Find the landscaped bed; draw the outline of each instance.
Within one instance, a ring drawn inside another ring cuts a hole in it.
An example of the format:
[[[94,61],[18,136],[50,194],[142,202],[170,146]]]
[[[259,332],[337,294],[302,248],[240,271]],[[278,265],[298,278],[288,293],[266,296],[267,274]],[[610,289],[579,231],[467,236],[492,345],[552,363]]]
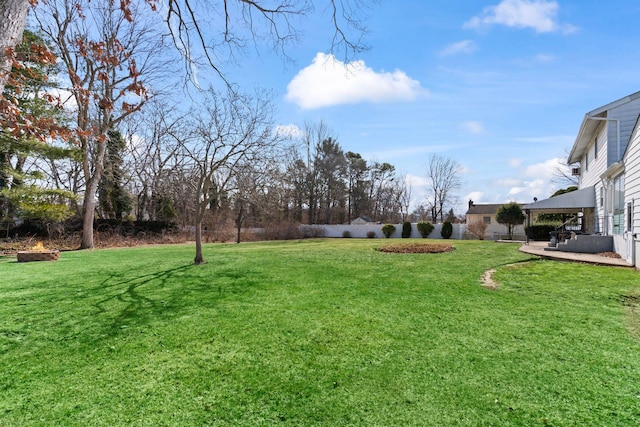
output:
[[[182,245],[67,252],[56,263],[17,263],[14,257],[0,257],[0,426],[258,425],[323,426],[350,425],[516,426],[545,425],[635,425],[640,417],[640,365],[639,276],[635,270],[538,260],[517,250],[517,246],[475,241],[455,241],[455,251],[439,254],[381,253],[377,239],[333,239],[204,246],[207,265],[193,266],[194,246]],[[497,287],[490,291],[482,285],[483,272],[492,269]]]
[[[445,243],[396,243],[394,244],[383,245],[378,249],[382,252],[401,253],[439,253],[450,252],[454,250],[453,244]]]

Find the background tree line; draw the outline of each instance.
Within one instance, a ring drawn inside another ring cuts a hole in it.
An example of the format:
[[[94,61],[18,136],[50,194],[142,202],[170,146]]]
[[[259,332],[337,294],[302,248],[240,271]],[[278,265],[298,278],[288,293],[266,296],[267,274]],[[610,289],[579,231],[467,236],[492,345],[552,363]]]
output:
[[[204,39],[195,14],[182,15],[192,4],[187,0],[171,1],[167,19],[169,37],[153,22],[157,17],[154,0],[111,1],[65,0],[31,1],[13,0],[1,4],[0,11],[6,18],[16,17],[0,39],[3,47],[0,53],[0,215],[6,230],[17,220],[40,220],[48,223],[59,222],[67,216],[82,220],[81,248],[93,248],[94,219],[171,221],[184,228],[195,227],[197,247],[205,232],[233,226],[239,231],[245,227],[284,229],[296,224],[336,224],[362,217],[379,222],[400,222],[408,217],[411,192],[406,179],[389,163],[364,159],[360,154],[344,150],[337,138],[323,122],[305,125],[301,135],[284,135],[276,129],[270,93],[266,92],[243,93],[220,68],[225,62]],[[284,45],[298,37],[298,29],[290,25],[287,17],[301,17],[313,10],[314,1],[298,3],[285,1],[269,9],[262,1],[233,3],[222,0],[215,10],[223,10],[229,24],[231,14],[241,16],[238,27],[228,27],[220,44],[233,51],[242,47],[241,39],[258,41],[262,32],[284,53]],[[360,42],[352,43],[349,34],[362,33],[361,19],[352,19],[364,4],[327,0],[333,13],[333,49],[342,46],[347,56],[362,49]],[[176,76],[193,77],[190,67],[205,62],[224,84],[221,89],[198,89],[176,103]],[[440,186],[439,179],[448,175],[436,171],[428,206],[432,220],[443,219],[445,202],[458,183],[455,179]],[[30,3],[34,32],[27,31],[20,46],[15,40],[22,32],[22,23]],[[172,28],[170,19],[187,25]],[[198,44],[201,57],[193,56]]]

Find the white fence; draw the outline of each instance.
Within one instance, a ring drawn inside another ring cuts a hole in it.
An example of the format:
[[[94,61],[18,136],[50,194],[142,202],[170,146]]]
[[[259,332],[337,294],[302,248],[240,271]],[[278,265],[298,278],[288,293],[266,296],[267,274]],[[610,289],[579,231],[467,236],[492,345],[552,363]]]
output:
[[[364,225],[305,225],[300,227],[305,235],[311,235],[321,237],[344,237],[344,233],[349,232],[351,238],[367,238],[370,231],[375,233],[374,238],[385,238],[381,228],[386,224],[366,224]],[[456,239],[460,240],[464,238],[466,228],[465,224],[452,224],[453,228],[451,239]],[[442,238],[441,234],[442,224],[434,224],[434,230],[429,234],[428,238],[438,239]],[[394,224],[396,229],[390,238],[401,238],[402,230],[402,224]],[[417,224],[412,222],[411,238],[422,238],[417,229]]]

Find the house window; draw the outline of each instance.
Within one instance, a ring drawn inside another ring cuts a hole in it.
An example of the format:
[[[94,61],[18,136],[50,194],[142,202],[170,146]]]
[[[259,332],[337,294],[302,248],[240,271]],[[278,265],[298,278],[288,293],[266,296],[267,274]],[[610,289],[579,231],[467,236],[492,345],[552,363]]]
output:
[[[600,207],[604,207],[604,187],[600,187]]]
[[[598,155],[598,139],[596,136],[594,143],[594,158],[597,159]]]
[[[622,234],[624,230],[624,212],[625,208],[624,197],[624,174],[614,179],[613,188],[613,234]]]
[[[491,218],[490,216],[486,216],[482,218],[484,219],[483,220],[485,224],[491,224]]]

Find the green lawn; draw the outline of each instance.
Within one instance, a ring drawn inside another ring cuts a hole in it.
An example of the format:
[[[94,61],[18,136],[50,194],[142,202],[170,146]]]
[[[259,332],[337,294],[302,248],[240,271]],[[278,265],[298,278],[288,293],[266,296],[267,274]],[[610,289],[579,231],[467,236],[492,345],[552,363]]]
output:
[[[640,419],[640,277],[635,270],[536,260],[518,251],[515,245],[453,240],[456,251],[442,254],[394,254],[377,252],[383,239],[337,239],[205,246],[206,266],[192,266],[194,247],[183,245],[63,253],[55,263],[17,263],[11,258],[0,258],[0,426],[228,426],[247,425],[333,426],[348,425],[375,426],[636,426]],[[487,290],[480,285],[483,271],[495,267],[499,290]]]

